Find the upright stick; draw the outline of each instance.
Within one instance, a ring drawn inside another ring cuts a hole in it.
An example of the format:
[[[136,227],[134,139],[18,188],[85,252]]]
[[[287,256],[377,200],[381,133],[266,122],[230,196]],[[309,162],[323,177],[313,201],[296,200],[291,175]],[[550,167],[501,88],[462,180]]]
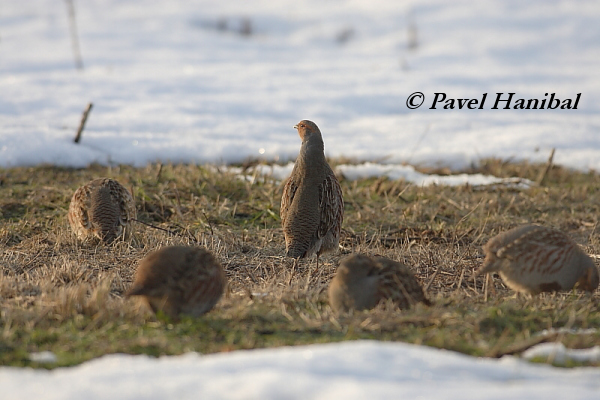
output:
[[[75,63],[77,69],[82,70],[83,68],[83,63],[79,43],[77,27],[76,23],[75,10],[73,0],[65,0],[67,5],[69,17],[71,38],[72,43],[72,47]]]
[[[90,112],[93,106],[93,103],[89,102],[87,106],[82,115],[82,117],[76,136],[74,140],[75,143],[79,143],[86,122],[88,117],[89,112]]]

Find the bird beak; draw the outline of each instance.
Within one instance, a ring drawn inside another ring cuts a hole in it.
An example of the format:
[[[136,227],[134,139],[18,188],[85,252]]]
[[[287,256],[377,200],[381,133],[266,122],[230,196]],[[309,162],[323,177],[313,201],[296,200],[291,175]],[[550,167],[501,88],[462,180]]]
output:
[[[293,127],[294,129],[298,129],[298,125],[294,125]]]

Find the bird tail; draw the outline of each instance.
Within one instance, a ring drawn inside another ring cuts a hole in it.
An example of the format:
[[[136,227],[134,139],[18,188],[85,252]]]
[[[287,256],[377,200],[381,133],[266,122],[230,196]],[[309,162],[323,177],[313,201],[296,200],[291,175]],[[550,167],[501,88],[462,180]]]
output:
[[[289,248],[286,253],[286,256],[292,258],[302,258],[306,257],[306,250],[302,250],[297,248],[292,248],[294,247],[290,248]]]

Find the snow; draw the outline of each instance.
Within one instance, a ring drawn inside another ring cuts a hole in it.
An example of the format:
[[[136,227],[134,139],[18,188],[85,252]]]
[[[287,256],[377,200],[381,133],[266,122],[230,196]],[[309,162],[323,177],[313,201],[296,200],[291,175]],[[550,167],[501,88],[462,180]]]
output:
[[[569,361],[573,361],[581,363],[600,363],[600,346],[595,346],[591,348],[583,349],[568,349],[561,343],[543,343],[526,350],[522,355],[524,359],[530,360],[535,358],[539,358],[547,360],[559,365],[565,365]]]
[[[504,178],[500,178],[492,176],[479,174],[459,174],[444,176],[433,174],[424,174],[416,171],[414,167],[409,165],[393,165],[383,164],[365,163],[358,165],[341,165],[336,168],[343,176],[350,180],[382,176],[385,176],[393,180],[403,180],[414,183],[418,186],[440,185],[455,186],[469,184],[473,186],[499,185],[512,186],[525,189],[535,184],[527,179]]]
[[[342,165],[337,169],[349,179],[383,175],[417,184],[528,185],[525,181],[503,181],[482,175],[445,177],[418,173],[411,165],[446,166],[459,170],[487,157],[546,161],[552,148],[556,148],[555,162],[572,168],[600,170],[600,4],[592,1],[523,0],[491,1],[280,0],[233,1],[183,0],[91,0],[75,2],[84,70],[74,68],[65,2],[50,0],[3,1],[0,5],[0,167],[47,164],[82,167],[91,163],[144,165],[150,162],[236,163],[251,158],[285,162],[296,157],[301,142],[292,126],[301,119],[312,119],[322,128],[327,156],[365,161],[360,165]],[[73,368],[50,371],[0,368],[3,398],[79,399],[194,398],[502,398],[597,398],[600,388],[599,369],[560,370],[511,358],[496,360],[472,358],[450,352],[396,343],[362,342],[237,352],[205,356],[194,354],[156,359],[112,354]],[[515,93],[515,99],[545,98],[545,92],[564,100],[581,96],[577,110],[492,110],[493,100],[497,92]],[[449,99],[478,99],[489,93],[484,109],[429,109],[435,93],[446,93]],[[80,145],[72,142],[86,103],[94,102]],[[411,111],[405,104],[410,94],[418,91],[426,95],[423,107]],[[257,168],[282,180],[293,167],[289,165]],[[41,362],[52,362],[52,354],[31,355]],[[249,27],[250,35],[239,33]]]
[[[75,2],[80,45],[85,69],[78,71],[74,66],[66,7],[51,0],[3,1],[0,11],[0,166],[51,164],[81,167],[93,162],[144,165],[152,161],[233,163],[250,158],[285,161],[296,158],[300,142],[292,126],[304,117],[315,121],[323,131],[327,155],[397,164],[439,165],[462,169],[486,156],[545,161],[552,148],[556,148],[555,162],[575,168],[600,170],[600,31],[600,4],[588,1],[461,1],[309,0],[301,1],[207,1],[95,0]],[[582,94],[577,110],[492,110],[493,101],[497,93],[515,92],[515,98],[543,99],[553,92],[562,100]],[[479,99],[488,92],[485,109],[429,109],[435,93],[446,93],[448,98]],[[72,143],[83,109],[89,101],[94,103],[80,146]],[[426,98],[423,107],[411,111],[405,104],[409,94],[422,91]],[[251,35],[240,34],[244,25],[250,26]]]
[[[57,362],[58,360],[55,354],[49,351],[41,351],[43,352],[38,352],[32,353],[29,355],[29,359],[34,362],[46,364],[53,364]]]
[[[61,368],[51,371],[0,367],[0,385],[6,398],[15,399],[41,398],[46,399],[164,399],[168,398],[187,399],[384,399],[412,398],[433,399],[546,399],[551,398],[596,399],[600,390],[600,370],[591,368],[560,369],[546,365],[530,364],[515,357],[506,357],[499,360],[475,358],[449,351],[407,344],[371,341],[357,341],[328,344],[242,351],[225,354],[203,355],[192,353],[174,357],[151,358],[147,356],[109,355],[73,368]]]
[[[502,186],[517,189],[526,189],[536,184],[530,180],[519,178],[499,178],[494,176],[478,174],[457,174],[440,176],[435,174],[426,174],[416,171],[414,167],[409,165],[382,164],[366,162],[359,164],[340,164],[335,169],[336,173],[351,181],[359,179],[385,176],[393,180],[403,180],[421,186],[439,185],[454,186],[466,185],[477,186]],[[280,181],[290,176],[294,163],[290,162],[285,165],[274,164],[270,165],[258,165],[246,172],[252,175],[245,175],[245,179],[252,182],[257,175],[270,176]],[[226,167],[229,172],[237,174],[243,174],[242,168],[236,167]]]

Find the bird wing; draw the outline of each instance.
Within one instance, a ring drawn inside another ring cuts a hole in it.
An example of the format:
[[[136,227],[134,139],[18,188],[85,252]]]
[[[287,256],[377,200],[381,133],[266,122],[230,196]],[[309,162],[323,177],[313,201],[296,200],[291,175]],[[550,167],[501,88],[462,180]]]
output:
[[[531,229],[525,232],[521,236],[514,238],[510,241],[503,242],[501,247],[497,248],[495,252],[498,257],[510,259],[518,258],[522,254],[542,252],[548,254],[554,252],[560,251],[565,248],[571,248],[576,244],[567,236],[553,229],[542,229],[538,227],[537,229]]]
[[[68,218],[72,227],[78,235],[85,235],[85,231],[90,230],[92,226],[88,213],[90,198],[90,191],[87,185],[77,189],[72,198],[69,209]]]
[[[507,231],[491,239],[484,247],[486,258],[481,268],[477,271],[476,275],[498,271],[508,268],[522,268],[523,263],[528,263],[537,258],[536,262],[544,264],[547,260],[567,257],[569,253],[576,250],[577,246],[570,238],[559,231],[534,225],[529,225]],[[554,262],[559,267],[561,263]],[[507,264],[502,260],[508,260]]]
[[[115,181],[109,181],[109,185],[111,197],[114,203],[119,205],[119,225],[126,226],[131,220],[136,218],[136,211],[135,202],[131,193],[123,186],[119,183]]]
[[[317,233],[318,237],[321,238],[325,237],[329,231],[338,232],[340,231],[343,219],[343,207],[344,207],[341,188],[333,172],[332,172],[326,176],[326,177],[321,185],[319,185],[319,196],[320,222]]]
[[[292,203],[294,197],[298,187],[297,183],[292,179],[293,175],[289,177],[284,186],[283,191],[281,202],[280,212],[280,216],[282,224],[282,226],[285,226],[285,222],[288,216],[288,212],[289,208]]]

